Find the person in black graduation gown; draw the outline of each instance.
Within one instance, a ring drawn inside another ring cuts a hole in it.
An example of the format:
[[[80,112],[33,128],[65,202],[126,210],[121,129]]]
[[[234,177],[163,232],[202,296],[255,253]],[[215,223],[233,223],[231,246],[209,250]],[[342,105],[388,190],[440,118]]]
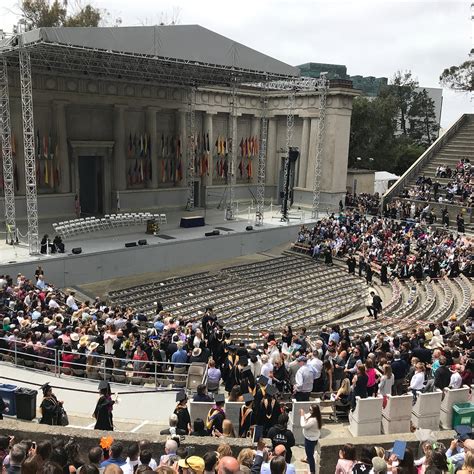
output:
[[[178,418],[177,429],[182,430],[186,433],[190,433],[192,431],[191,424],[191,420],[189,412],[187,405],[187,401],[188,401],[186,393],[183,391],[181,391],[176,394],[176,399],[177,405],[174,411]]]
[[[40,424],[56,425],[60,425],[60,420],[62,413],[62,408],[63,402],[58,400],[56,396],[53,393],[52,389],[48,383],[47,383],[41,387],[43,394],[43,399],[40,405],[42,416],[40,420]]]
[[[240,409],[239,420],[239,437],[244,438],[249,434],[251,428],[254,423],[253,404],[254,398],[251,393],[246,393],[243,395],[244,403]]]
[[[3,413],[7,408],[7,406],[4,401],[2,397],[0,397],[0,420],[3,420]],[[7,413],[9,412],[4,412]]]
[[[256,384],[254,376],[251,370],[250,366],[246,365],[247,366],[243,367],[240,373],[240,387],[242,395],[249,393],[254,397],[256,390]]]
[[[224,362],[223,378],[225,383],[225,390],[229,393],[235,385],[239,385],[239,381],[237,379],[237,373],[238,369],[239,357],[236,352],[236,347],[233,345],[229,345],[227,357]]]
[[[387,284],[388,284],[388,269],[387,264],[384,260],[381,265],[380,272],[380,278],[382,285]]]
[[[100,396],[95,408],[93,415],[96,420],[94,428],[95,429],[107,431],[113,431],[113,407],[115,403],[111,396],[111,392],[109,383],[105,381],[101,381],[99,384],[99,390]]]
[[[350,255],[346,261],[346,262],[348,269],[348,273],[354,275],[357,263],[355,257],[352,255]]]
[[[223,422],[226,418],[224,409],[225,399],[224,394],[218,394],[217,392],[214,396],[215,405],[209,410],[206,421],[206,427],[210,436],[215,430],[222,434],[223,432]]]
[[[272,385],[267,385],[266,390],[266,395],[261,399],[260,405],[257,409],[257,424],[263,426],[263,435],[266,436],[270,428],[276,424],[280,413],[280,408],[279,403],[276,399],[277,389]]]

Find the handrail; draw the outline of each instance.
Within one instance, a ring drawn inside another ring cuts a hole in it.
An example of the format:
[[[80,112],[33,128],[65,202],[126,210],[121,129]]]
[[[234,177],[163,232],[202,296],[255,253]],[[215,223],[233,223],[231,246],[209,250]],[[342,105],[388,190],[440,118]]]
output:
[[[399,195],[401,190],[405,187],[408,181],[415,176],[416,173],[432,158],[435,153],[439,152],[441,148],[445,145],[447,141],[453,137],[461,127],[468,119],[469,114],[463,114],[454,124],[427,149],[425,151],[408,169],[391,188],[387,190],[381,199],[381,208],[383,212],[385,203],[389,202],[394,196]]]
[[[12,364],[19,366],[19,359],[50,367],[49,374],[59,378],[63,375],[70,377],[75,377],[74,370],[82,370],[86,376],[89,372],[93,376],[85,378],[101,380],[109,380],[115,375],[124,376],[126,381],[117,383],[133,383],[139,379],[148,379],[154,382],[156,390],[160,385],[160,380],[165,379],[169,383],[185,388],[189,369],[193,364],[188,362],[184,363],[176,363],[168,361],[159,361],[151,360],[147,361],[135,360],[131,358],[120,358],[105,354],[82,353],[43,346],[34,348],[34,353],[27,352],[28,342],[16,340],[10,340],[4,336],[3,340],[7,342],[8,348],[0,348],[0,355],[10,355]],[[74,360],[70,361],[63,361],[63,355],[73,355],[78,358],[85,357],[85,361]],[[202,384],[207,380],[207,364],[203,373]],[[35,370],[46,370],[39,366],[35,365]],[[178,369],[185,367],[182,374]],[[150,370],[144,370],[143,367],[150,367]],[[84,379],[84,377],[77,376],[77,378]]]

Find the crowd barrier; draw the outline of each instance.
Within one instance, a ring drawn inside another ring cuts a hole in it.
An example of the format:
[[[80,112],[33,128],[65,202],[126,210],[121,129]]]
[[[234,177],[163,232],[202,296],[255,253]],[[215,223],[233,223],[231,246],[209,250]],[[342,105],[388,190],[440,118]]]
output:
[[[176,363],[165,361],[150,361],[134,360],[130,358],[119,358],[109,355],[101,355],[89,352],[67,351],[44,346],[36,347],[27,342],[3,338],[0,350],[0,356],[3,361],[20,367],[43,371],[58,377],[71,377],[83,379],[102,380],[123,384],[142,385],[152,385],[156,388],[180,388],[188,390],[194,390],[198,384],[207,382],[207,364]]]

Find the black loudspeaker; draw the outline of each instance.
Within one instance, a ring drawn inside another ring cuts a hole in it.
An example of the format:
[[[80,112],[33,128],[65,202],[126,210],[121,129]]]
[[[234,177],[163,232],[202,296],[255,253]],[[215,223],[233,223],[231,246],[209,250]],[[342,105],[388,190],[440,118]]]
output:
[[[290,147],[289,150],[289,159],[291,163],[296,162],[296,161],[299,157],[299,152],[298,148],[294,147]]]
[[[253,230],[253,226],[250,225],[246,227],[246,231],[252,231]]]
[[[145,239],[140,239],[142,240],[138,240],[138,245],[142,246],[147,245],[147,240]]]
[[[126,248],[135,247],[137,246],[137,243],[135,242],[127,242],[129,243],[125,243],[125,246]]]
[[[82,252],[82,248],[80,247],[76,248],[74,248],[71,250],[72,254],[77,255],[77,254],[81,254]]]
[[[210,232],[205,233],[205,237],[212,236],[220,235],[220,231],[216,229]]]

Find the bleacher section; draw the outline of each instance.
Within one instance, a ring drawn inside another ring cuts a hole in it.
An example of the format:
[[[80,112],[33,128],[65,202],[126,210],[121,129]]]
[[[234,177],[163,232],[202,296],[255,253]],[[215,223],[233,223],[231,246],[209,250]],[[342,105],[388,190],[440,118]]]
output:
[[[435,181],[435,178],[443,187],[449,182],[450,178],[436,178],[436,168],[441,165],[446,165],[454,170],[461,158],[468,158],[474,165],[474,114],[465,114],[440,137],[407,171],[392,187],[384,196],[384,203],[400,197],[404,190],[413,188],[418,177],[422,175]],[[456,214],[463,213],[467,231],[472,231],[474,227],[474,217],[472,213],[472,209],[457,203],[457,197],[453,204],[430,202],[431,207],[440,222],[441,210],[446,207],[449,213],[451,226],[456,226]],[[425,207],[427,202],[406,198],[400,199],[414,203],[419,206]],[[444,189],[439,194],[445,196]]]
[[[298,327],[304,325],[312,329],[337,320],[360,307],[367,294],[367,289],[360,279],[350,276],[337,267],[328,267],[307,258],[300,258],[296,256],[284,256],[260,262],[226,268],[216,273],[201,273],[183,277],[178,277],[109,293],[109,298],[112,304],[131,306],[150,317],[154,316],[157,300],[176,317],[181,316],[199,318],[205,306],[212,305],[218,317],[236,340],[257,340],[261,331],[275,330],[279,331],[285,323]]]

